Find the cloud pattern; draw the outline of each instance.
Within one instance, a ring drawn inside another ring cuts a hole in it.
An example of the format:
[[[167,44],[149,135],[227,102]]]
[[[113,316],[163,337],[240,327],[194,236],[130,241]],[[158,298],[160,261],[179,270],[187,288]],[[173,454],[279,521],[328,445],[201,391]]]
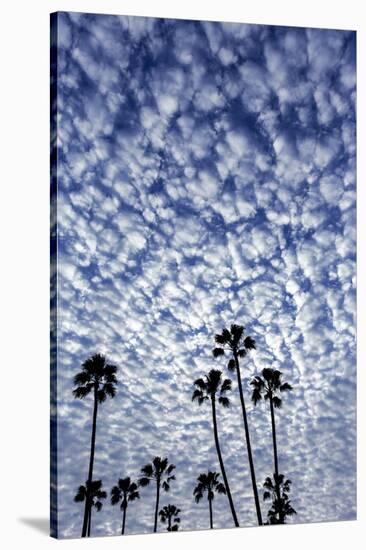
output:
[[[100,351],[119,367],[118,395],[99,409],[94,475],[109,490],[119,477],[136,477],[141,467],[156,455],[167,456],[177,467],[177,479],[161,502],[179,505],[182,529],[208,528],[208,502],[194,503],[192,493],[197,475],[209,468],[219,470],[208,409],[191,406],[192,382],[215,365],[227,372],[224,361],[212,358],[213,335],[232,322],[244,324],[258,346],[242,366],[258,486],[273,469],[269,410],[264,404],[254,409],[250,401],[250,378],[264,367],[278,367],[294,388],[277,415],[280,468],[293,482],[292,502],[297,512],[292,523],[352,519],[356,516],[356,391],[355,328],[356,193],[355,170],[355,32],[72,13],[58,13],[58,372],[58,479],[59,537],[80,537],[83,509],[72,501],[77,487],[87,479],[92,403],[72,398],[72,380],[84,359]],[[241,526],[256,525],[256,520],[237,392],[233,391],[231,409],[219,411],[219,426],[224,458]],[[130,505],[126,533],[152,532],[155,491],[142,488],[141,500]],[[93,518],[93,535],[120,534],[120,510],[107,504]],[[215,527],[233,527],[227,498],[218,496],[214,503]]]

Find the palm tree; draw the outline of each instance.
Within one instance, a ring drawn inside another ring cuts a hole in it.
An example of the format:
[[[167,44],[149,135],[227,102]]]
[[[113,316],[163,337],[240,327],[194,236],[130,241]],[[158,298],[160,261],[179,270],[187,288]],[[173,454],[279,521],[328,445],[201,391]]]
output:
[[[180,521],[179,514],[181,510],[174,505],[169,504],[163,507],[159,512],[160,519],[162,523],[168,522],[167,531],[178,531]],[[173,526],[172,524],[173,521]]]
[[[271,416],[274,459],[275,476],[279,476],[278,460],[276,434],[274,409],[282,407],[282,400],[279,396],[279,393],[292,390],[292,386],[286,382],[282,383],[282,373],[278,370],[270,368],[264,368],[262,371],[262,377],[256,375],[250,384],[253,386],[252,400],[255,406],[261,400],[263,395],[265,400],[269,400]]]
[[[250,384],[253,386],[252,399],[255,406],[264,396],[264,400],[269,400],[270,406],[272,429],[273,448],[274,456],[274,479],[276,480],[280,479],[279,473],[276,432],[274,409],[282,407],[282,400],[279,395],[283,392],[292,390],[292,386],[286,382],[282,383],[282,373],[278,370],[270,368],[264,368],[262,371],[262,377],[256,375]],[[280,503],[280,487],[277,487],[277,499]]]
[[[91,446],[90,453],[88,477],[86,486],[87,490],[91,487],[93,472],[96,432],[98,405],[104,402],[108,396],[112,398],[115,396],[117,380],[116,377],[117,367],[107,363],[105,356],[96,353],[82,364],[82,369],[74,378],[74,385],[76,386],[73,391],[74,398],[83,399],[91,393],[93,397],[94,402],[92,423]],[[88,517],[89,517],[92,504],[90,495],[86,494],[84,516],[82,530],[82,537],[87,536]]]
[[[193,494],[195,498],[195,502],[198,503],[203,497],[205,492],[207,492],[207,498],[209,503],[210,523],[210,528],[213,529],[213,517],[212,502],[214,498],[214,493],[216,492],[220,494],[226,494],[226,490],[224,484],[218,480],[220,474],[216,472],[208,471],[208,474],[203,473],[199,475],[197,479],[198,483],[194,489]]]
[[[96,511],[99,512],[104,504],[100,500],[106,498],[107,494],[102,488],[102,481],[100,480],[91,481],[89,495],[90,501],[90,505],[88,513],[87,524],[87,536],[90,537],[91,525],[91,512],[93,507],[95,507]],[[86,501],[88,493],[87,489],[88,483],[87,481],[85,485],[80,485],[74,499],[75,502],[82,502]]]
[[[290,488],[291,484],[291,480],[286,480],[282,474],[278,475],[274,474],[274,483],[270,477],[267,477],[264,483],[265,492],[263,494],[264,500],[272,499],[272,507],[268,512],[269,524],[285,524],[286,517],[296,514],[296,512],[292,506],[289,497]]]
[[[120,507],[123,512],[122,525],[121,534],[124,535],[125,527],[126,515],[127,511],[128,503],[140,498],[137,483],[131,481],[130,477],[126,477],[126,478],[118,480],[118,484],[114,486],[111,491],[111,504],[114,505],[118,504],[121,501]]]
[[[263,524],[259,500],[253,459],[250,438],[248,422],[242,386],[239,361],[239,357],[244,358],[250,350],[255,348],[255,341],[249,336],[244,337],[244,327],[236,324],[232,324],[229,330],[224,328],[221,334],[216,334],[215,341],[220,346],[213,349],[213,353],[214,357],[218,357],[224,355],[227,350],[231,357],[228,364],[229,371],[236,371],[238,385],[242,411],[246,442],[248,458],[250,469],[254,498],[258,522],[259,526]]]
[[[201,406],[206,400],[210,400],[211,404],[213,425],[215,444],[222,475],[232,514],[235,526],[239,528],[239,525],[234,506],[225,469],[220,446],[218,434],[216,412],[216,397],[218,393],[218,402],[224,407],[229,407],[230,403],[229,399],[225,394],[231,390],[231,380],[227,379],[222,381],[222,372],[218,370],[212,369],[205,377],[205,379],[201,378],[197,379],[194,383],[196,387],[192,395],[192,401],[196,401]]]
[[[168,463],[168,458],[155,457],[152,462],[145,465],[141,470],[142,476],[139,480],[139,485],[144,487],[150,484],[150,480],[156,482],[156,498],[154,522],[154,534],[157,530],[157,525],[159,505],[160,495],[160,490],[162,487],[164,491],[168,492],[170,488],[170,482],[175,480],[175,475],[172,475],[173,470],[175,469],[175,465]]]

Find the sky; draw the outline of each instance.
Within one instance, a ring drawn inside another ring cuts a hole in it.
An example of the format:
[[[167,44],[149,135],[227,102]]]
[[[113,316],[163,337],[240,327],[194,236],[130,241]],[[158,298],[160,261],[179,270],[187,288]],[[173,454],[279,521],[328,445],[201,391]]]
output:
[[[80,537],[84,505],[72,502],[77,487],[87,479],[93,399],[73,399],[73,378],[88,357],[101,352],[118,368],[118,394],[98,408],[94,479],[101,479],[108,493],[119,477],[138,478],[141,467],[159,455],[177,466],[170,492],[161,494],[161,506],[171,503],[181,508],[181,530],[209,528],[208,500],[195,504],[192,494],[198,475],[209,469],[219,471],[209,408],[191,403],[194,380],[216,367],[229,377],[225,359],[211,357],[215,334],[232,323],[244,325],[258,348],[242,361],[242,375],[258,486],[264,518],[269,506],[262,501],[264,479],[274,471],[269,404],[252,405],[249,381],[265,367],[278,368],[293,387],[276,414],[280,471],[292,480],[291,503],[298,513],[289,523],[347,520],[356,518],[356,440],[355,275],[356,249],[355,32],[346,31],[69,13],[58,14],[57,178],[58,278],[57,341],[58,503],[59,537]],[[218,409],[219,436],[233,499],[241,527],[257,525],[237,386],[234,378],[230,409]],[[126,534],[153,532],[155,488],[146,487],[127,511]],[[108,500],[92,520],[92,536],[120,534],[122,512]],[[234,526],[226,496],[217,495],[214,502],[214,525],[221,528]]]

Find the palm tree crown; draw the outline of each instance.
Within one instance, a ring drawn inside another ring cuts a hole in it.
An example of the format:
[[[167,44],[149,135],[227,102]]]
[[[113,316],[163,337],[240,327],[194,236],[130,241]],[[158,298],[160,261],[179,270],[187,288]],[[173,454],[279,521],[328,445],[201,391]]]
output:
[[[90,492],[91,506],[95,507],[96,511],[100,511],[103,505],[100,499],[106,499],[107,495],[106,491],[102,490],[102,480],[96,480],[91,482],[90,487]],[[86,500],[87,494],[87,490],[88,482],[84,485],[80,485],[74,498],[74,502],[82,502]]]
[[[167,531],[178,531],[180,521],[179,514],[181,510],[174,505],[169,504],[163,507],[159,512],[160,519],[163,524],[168,520],[168,524]],[[173,521],[173,526],[172,524]]]
[[[199,475],[197,479],[198,483],[194,489],[193,494],[195,498],[195,502],[198,503],[203,497],[206,491],[208,500],[213,500],[215,491],[220,494],[226,494],[226,490],[224,484],[218,480],[220,474],[216,472],[209,471],[206,475],[205,473]]]
[[[141,472],[143,475],[139,480],[139,484],[143,487],[149,485],[150,481],[154,480],[158,480],[162,482],[162,486],[165,491],[168,492],[170,488],[170,482],[175,480],[175,475],[171,475],[176,466],[172,464],[168,465],[168,458],[155,457],[152,462],[145,465],[141,470]]]
[[[227,392],[231,390],[231,379],[226,379],[222,380],[222,371],[213,369],[203,378],[198,379],[193,383],[196,387],[192,395],[192,401],[196,401],[200,405],[210,398],[215,398],[217,393],[219,395],[219,403],[224,407],[229,407],[230,401],[226,394]]]
[[[272,499],[272,507],[268,512],[269,524],[284,524],[286,517],[296,514],[296,512],[292,506],[289,497],[290,488],[291,484],[291,480],[287,479],[281,474],[278,475],[274,474],[274,481],[269,477],[267,477],[263,485],[265,489],[263,495],[263,499],[266,500]]]
[[[292,386],[286,382],[282,383],[282,372],[271,368],[264,368],[262,371],[262,377],[256,375],[250,384],[253,386],[252,399],[255,405],[264,397],[265,401],[272,399],[274,408],[281,408],[282,404],[282,400],[279,396],[279,393],[292,390]]]
[[[83,399],[94,390],[96,394],[97,401],[100,403],[104,402],[108,396],[112,398],[116,395],[116,386],[118,382],[116,377],[117,367],[106,362],[106,357],[100,354],[96,354],[86,360],[82,365],[82,369],[74,378],[75,389],[72,391],[75,398]]]
[[[245,327],[235,324],[231,324],[230,330],[226,329],[223,329],[221,334],[215,334],[215,342],[220,345],[213,349],[213,353],[214,357],[218,357],[224,355],[226,350],[240,357],[245,357],[250,349],[256,349],[255,340],[249,336],[245,336],[244,333]],[[233,372],[236,368],[235,361],[232,357],[228,363],[228,369]]]
[[[121,502],[121,509],[126,508],[128,503],[140,498],[140,496],[137,483],[131,481],[131,477],[126,477],[126,478],[118,480],[118,484],[113,487],[111,491],[111,504],[115,505]]]

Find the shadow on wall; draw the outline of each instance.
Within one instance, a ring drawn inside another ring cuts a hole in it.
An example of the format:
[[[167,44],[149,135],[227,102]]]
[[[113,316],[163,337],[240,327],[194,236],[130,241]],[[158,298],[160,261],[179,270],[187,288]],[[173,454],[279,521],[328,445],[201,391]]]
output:
[[[49,518],[40,518],[28,517],[26,518],[18,518],[19,522],[32,528],[45,535],[49,536],[50,528]]]

